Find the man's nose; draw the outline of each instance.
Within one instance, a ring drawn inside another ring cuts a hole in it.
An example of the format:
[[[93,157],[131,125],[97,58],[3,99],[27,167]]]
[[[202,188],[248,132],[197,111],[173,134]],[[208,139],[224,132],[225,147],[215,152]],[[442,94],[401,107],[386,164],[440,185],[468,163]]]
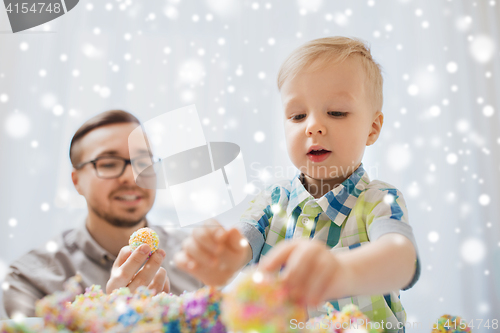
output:
[[[125,167],[125,169],[123,173],[119,178],[119,181],[123,183],[130,183],[134,184],[135,182],[134,174],[133,171],[132,166],[133,165],[129,164]]]

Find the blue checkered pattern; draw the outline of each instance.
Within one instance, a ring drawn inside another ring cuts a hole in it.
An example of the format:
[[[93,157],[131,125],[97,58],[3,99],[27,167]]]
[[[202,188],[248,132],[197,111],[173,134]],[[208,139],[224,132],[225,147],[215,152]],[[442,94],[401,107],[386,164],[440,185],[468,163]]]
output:
[[[305,237],[323,242],[329,246],[332,252],[339,252],[352,250],[367,244],[372,240],[369,235],[380,235],[380,231],[401,233],[415,241],[408,222],[407,209],[401,192],[389,184],[376,180],[372,182],[361,164],[344,182],[317,200],[306,190],[301,181],[301,175],[297,174],[292,180],[285,180],[272,185],[252,200],[250,207],[242,216],[240,221],[255,227],[262,235],[265,241],[259,257],[265,256],[277,243],[291,239]],[[329,301],[338,309],[348,304],[355,304],[373,321],[391,322],[394,328],[400,322],[406,322],[406,314],[400,300],[399,290],[395,290],[385,295],[364,295]],[[324,314],[322,306],[309,310],[311,316]],[[418,280],[420,266],[417,258],[417,271],[410,287]],[[386,331],[402,333],[403,329]]]

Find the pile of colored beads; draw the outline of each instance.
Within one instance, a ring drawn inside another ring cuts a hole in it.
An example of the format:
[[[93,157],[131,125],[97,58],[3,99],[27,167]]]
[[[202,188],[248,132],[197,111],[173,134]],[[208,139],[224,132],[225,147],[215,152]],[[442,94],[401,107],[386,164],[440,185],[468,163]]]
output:
[[[468,333],[472,332],[466,321],[460,317],[456,316],[453,316],[445,314],[438,319],[437,323],[434,323],[432,333],[443,333],[448,332],[459,333],[463,333],[467,332]]]
[[[267,275],[254,269],[249,269],[237,282],[229,292],[224,295],[222,306],[222,319],[228,330],[236,332],[292,332],[290,325],[291,320],[305,321],[307,317],[306,308],[297,304],[291,300],[284,286],[275,276]]]
[[[127,287],[114,290],[111,294],[105,294],[99,286],[94,285],[86,289],[84,294],[78,295],[79,291],[74,288],[76,278],[71,278],[66,284],[65,291],[52,294],[37,302],[36,311],[37,316],[43,318],[45,324],[44,333],[61,332],[88,332],[92,333],[103,332],[130,332],[134,333],[145,332],[158,332],[181,333],[195,332],[204,333],[226,333],[225,327],[219,319],[222,294],[215,289],[206,287],[193,292],[185,292],[179,296],[163,293],[153,296],[152,292],[144,286],[139,287],[133,294]]]

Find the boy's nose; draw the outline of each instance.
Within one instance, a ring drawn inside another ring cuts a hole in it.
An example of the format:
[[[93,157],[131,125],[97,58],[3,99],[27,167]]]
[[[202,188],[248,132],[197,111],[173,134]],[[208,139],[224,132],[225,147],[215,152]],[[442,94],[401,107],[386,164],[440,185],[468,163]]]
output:
[[[320,129],[319,129],[315,131],[309,131],[309,135],[311,135],[316,132],[320,134],[323,134],[323,131]]]
[[[309,136],[313,135],[314,134],[318,134],[322,135],[326,134],[326,128],[320,121],[316,120],[312,120],[306,129],[306,135]]]

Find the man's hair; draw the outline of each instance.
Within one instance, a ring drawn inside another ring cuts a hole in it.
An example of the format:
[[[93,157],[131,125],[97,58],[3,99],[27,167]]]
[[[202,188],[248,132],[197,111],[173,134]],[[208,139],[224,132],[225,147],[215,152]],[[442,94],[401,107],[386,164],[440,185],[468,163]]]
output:
[[[280,91],[285,81],[293,78],[301,71],[307,68],[312,70],[324,68],[328,65],[334,65],[342,62],[349,57],[359,59],[367,78],[367,91],[368,97],[371,97],[377,110],[381,111],[383,103],[383,78],[381,73],[382,69],[380,65],[374,61],[370,52],[370,47],[363,40],[356,38],[351,38],[339,36],[316,39],[308,42],[293,51],[284,62],[281,67],[278,74],[277,81],[278,88]],[[308,68],[314,64],[314,68]],[[317,62],[315,60],[323,60]]]
[[[94,130],[100,127],[113,124],[128,123],[135,123],[140,124],[140,121],[133,115],[125,111],[121,110],[109,110],[101,113],[91,118],[84,123],[76,132],[71,140],[69,154],[72,165],[75,166],[79,163],[80,155],[74,152],[74,148],[75,144],[79,142],[85,135]]]

